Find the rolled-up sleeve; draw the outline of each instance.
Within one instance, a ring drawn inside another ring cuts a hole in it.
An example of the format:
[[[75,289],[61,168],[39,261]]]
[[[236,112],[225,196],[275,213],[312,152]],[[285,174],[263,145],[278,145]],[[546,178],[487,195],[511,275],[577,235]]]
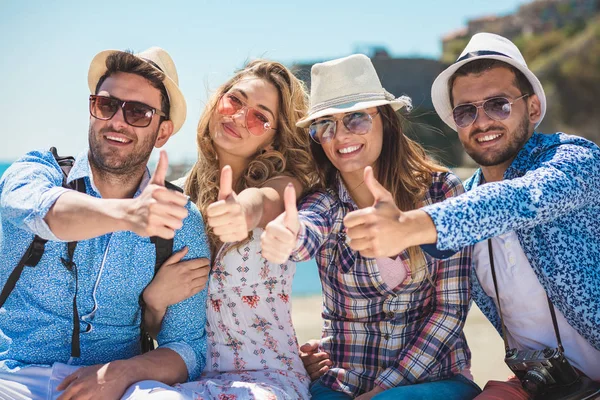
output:
[[[0,206],[3,219],[20,228],[26,230],[47,240],[60,241],[52,232],[44,219],[50,209],[61,195],[69,190],[62,187],[63,173],[50,152],[32,151],[13,163],[5,172],[0,180]]]
[[[160,348],[168,348],[180,355],[187,367],[189,380],[194,380],[199,376],[206,364],[206,352],[207,348],[205,327],[206,321],[206,310],[207,288],[197,294],[181,302],[168,307],[162,323],[161,329],[158,335],[157,340]],[[189,216],[184,220],[183,227],[176,234],[174,242],[174,251],[179,251],[186,245],[189,250],[184,260],[200,258],[210,258],[209,246],[202,217],[196,207],[188,203]]]
[[[300,203],[299,210],[300,229],[297,238],[296,246],[290,258],[295,262],[306,261],[315,256],[318,251],[330,235],[333,225],[333,216],[339,207],[333,200],[330,194],[323,191],[319,191],[305,197]]]

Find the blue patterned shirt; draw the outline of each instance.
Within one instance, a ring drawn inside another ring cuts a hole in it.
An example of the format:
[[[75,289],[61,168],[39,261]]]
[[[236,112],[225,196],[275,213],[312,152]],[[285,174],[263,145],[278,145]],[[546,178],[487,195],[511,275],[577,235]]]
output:
[[[89,365],[130,358],[140,353],[140,328],[141,314],[138,301],[140,294],[153,277],[155,260],[155,247],[147,237],[141,237],[130,231],[120,231],[78,242],[74,257],[78,272],[78,288],[77,303],[80,321],[81,357],[70,359],[72,324],[72,302],[75,291],[75,276],[61,264],[60,257],[67,257],[67,244],[55,237],[43,219],[58,197],[68,189],[62,188],[62,172],[50,152],[33,151],[14,163],[0,179],[0,286],[4,284],[36,234],[47,240],[43,257],[36,267],[25,267],[18,283],[0,311],[0,371],[10,372],[29,365],[47,366],[59,362],[81,365]],[[189,379],[197,378],[205,364],[206,342],[204,329],[206,290],[167,309],[158,338],[159,347],[171,349],[180,355],[188,368]],[[210,257],[201,213],[188,201],[189,216],[184,220],[183,228],[177,231],[174,240],[174,251],[188,245],[189,251],[185,258]],[[100,194],[93,184],[86,151],[78,156],[68,178],[69,182],[84,177],[88,195],[99,198]],[[139,195],[150,179],[147,171],[135,196]]]
[[[554,305],[560,310],[567,320],[591,345],[600,351],[600,148],[593,143],[582,138],[559,133],[549,135],[534,133],[504,174],[504,180],[479,186],[483,174],[480,169],[465,184],[468,193],[441,203],[424,207],[434,222],[438,233],[437,249],[457,249],[514,230],[533,269]],[[486,295],[473,270],[472,277],[472,295],[479,307],[500,332],[500,321],[492,299]]]

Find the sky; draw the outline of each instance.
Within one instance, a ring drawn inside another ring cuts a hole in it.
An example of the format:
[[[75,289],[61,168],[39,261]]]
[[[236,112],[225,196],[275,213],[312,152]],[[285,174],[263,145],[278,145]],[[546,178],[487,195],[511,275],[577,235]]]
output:
[[[371,2],[350,0],[262,1],[207,1],[71,0],[0,0],[0,104],[1,128],[0,161],[11,162],[30,150],[56,146],[61,154],[76,154],[86,147],[89,121],[87,75],[90,61],[99,52],[106,49],[142,51],[152,46],[159,46],[168,51],[176,63],[181,88],[187,100],[188,112],[185,125],[165,146],[171,162],[191,162],[196,159],[195,128],[208,95],[249,60],[260,57],[279,61],[289,66],[296,62],[321,61],[346,56],[369,46],[384,46],[392,56],[438,58],[441,54],[441,36],[465,26],[468,19],[494,14],[506,14],[515,11],[525,0],[505,0],[500,2],[484,0],[424,0],[416,1],[398,0]]]

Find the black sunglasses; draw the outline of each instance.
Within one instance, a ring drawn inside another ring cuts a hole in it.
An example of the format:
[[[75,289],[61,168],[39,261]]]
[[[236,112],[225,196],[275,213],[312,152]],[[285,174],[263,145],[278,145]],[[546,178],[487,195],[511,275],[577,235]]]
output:
[[[530,94],[524,94],[512,101],[505,97],[496,97],[484,100],[483,102],[459,104],[453,110],[453,118],[457,126],[461,128],[465,128],[471,125],[477,119],[478,113],[478,109],[482,108],[487,116],[492,119],[498,121],[505,120],[510,116],[512,105],[518,100],[524,98]],[[481,105],[477,105],[477,103],[481,103]]]
[[[150,125],[154,114],[164,117],[166,117],[165,113],[146,104],[134,101],[124,101],[114,97],[101,96],[95,95],[90,95],[89,100],[89,110],[92,117],[102,120],[111,120],[120,108],[123,110],[123,115],[125,122],[134,127],[146,127]]]

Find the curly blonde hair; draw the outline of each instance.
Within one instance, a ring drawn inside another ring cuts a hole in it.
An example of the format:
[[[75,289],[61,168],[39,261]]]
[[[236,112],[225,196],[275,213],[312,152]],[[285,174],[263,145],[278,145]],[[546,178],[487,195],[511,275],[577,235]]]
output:
[[[250,77],[256,77],[270,83],[277,89],[279,97],[279,111],[276,125],[277,129],[272,142],[267,144],[267,148],[259,149],[244,170],[238,182],[234,183],[234,190],[238,193],[247,188],[262,186],[267,180],[280,175],[292,176],[299,180],[305,191],[311,189],[319,180],[313,165],[313,161],[309,153],[309,137],[305,130],[296,127],[296,122],[304,117],[308,107],[308,97],[304,83],[294,76],[290,70],[280,63],[258,59],[250,62],[230,79],[216,90],[207,103],[197,128],[197,142],[199,157],[186,179],[185,191],[200,210],[206,220],[206,208],[218,199],[220,171],[216,150],[209,131],[210,121],[219,99],[241,80]],[[219,243],[218,237],[208,228],[208,234],[212,249],[216,249]]]

